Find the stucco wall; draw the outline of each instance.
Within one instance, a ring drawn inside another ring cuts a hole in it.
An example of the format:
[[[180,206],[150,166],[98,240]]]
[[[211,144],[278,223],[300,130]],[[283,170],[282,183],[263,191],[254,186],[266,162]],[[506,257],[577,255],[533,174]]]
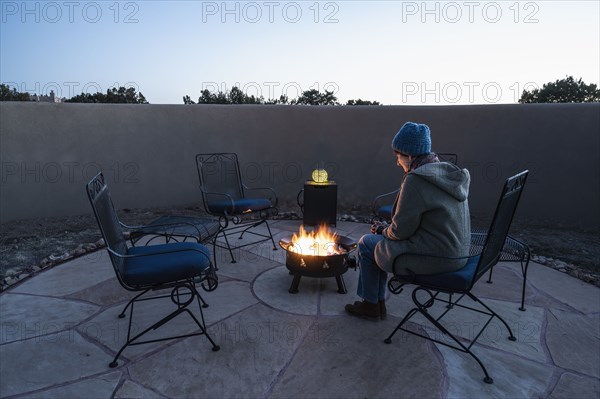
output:
[[[390,140],[404,121],[411,120],[427,123],[431,128],[434,151],[459,153],[459,163],[468,168],[472,176],[470,205],[474,212],[492,212],[504,178],[527,167],[531,172],[520,208],[519,215],[580,226],[597,226],[600,221],[599,152],[600,104],[547,104],[525,105],[340,107],[268,106],[218,106],[1,103],[0,107],[1,221],[88,213],[90,209],[83,185],[100,167],[104,170],[118,208],[131,208],[194,204],[200,201],[194,155],[201,152],[238,152],[246,183],[251,186],[273,186],[283,201],[291,204],[315,165],[325,165],[338,183],[339,200],[342,205],[370,204],[374,196],[397,188],[401,174],[391,153]]]

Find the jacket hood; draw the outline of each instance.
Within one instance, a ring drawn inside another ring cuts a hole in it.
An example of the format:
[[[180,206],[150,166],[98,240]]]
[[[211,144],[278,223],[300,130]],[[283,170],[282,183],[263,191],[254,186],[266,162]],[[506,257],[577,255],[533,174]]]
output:
[[[462,169],[455,165],[447,162],[437,162],[423,165],[410,173],[424,179],[447,193],[459,201],[465,201],[468,196],[470,181],[470,175],[468,169]]]

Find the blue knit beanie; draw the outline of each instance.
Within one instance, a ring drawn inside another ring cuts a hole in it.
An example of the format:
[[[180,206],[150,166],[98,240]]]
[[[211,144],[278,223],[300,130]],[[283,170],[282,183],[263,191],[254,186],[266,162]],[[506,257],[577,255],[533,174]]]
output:
[[[395,151],[403,153],[403,154],[415,156],[423,154],[429,154],[431,151],[431,145],[430,130],[428,126],[424,124],[419,124],[411,122],[406,122],[401,128],[395,136],[392,142],[392,147]]]

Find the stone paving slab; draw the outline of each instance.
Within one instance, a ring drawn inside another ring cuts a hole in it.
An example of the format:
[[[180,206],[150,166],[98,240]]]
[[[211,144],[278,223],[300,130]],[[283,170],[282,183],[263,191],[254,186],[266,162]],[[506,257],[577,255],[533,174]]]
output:
[[[188,339],[171,346],[160,353],[133,365],[129,369],[132,379],[151,387],[169,397],[177,398],[206,397],[210,398],[223,397],[231,398],[238,397],[254,398],[263,397],[302,341],[312,323],[312,318],[293,316],[270,309],[263,305],[257,305],[248,310],[211,327],[210,331],[221,344],[221,350],[213,353],[207,345],[199,345],[192,339]]]
[[[358,300],[363,300],[356,294],[358,284],[359,270],[349,269],[343,276],[347,291],[347,294],[339,294],[337,291],[337,284],[335,278],[325,278],[321,279],[320,292],[319,314],[327,316],[337,316],[346,315],[344,308],[346,304],[354,302]],[[311,279],[303,277],[301,283],[305,285],[309,283]]]
[[[589,375],[600,379],[600,315],[584,316],[557,310],[548,310],[548,314],[547,318],[548,322],[546,335],[548,347],[555,364],[566,369]]]
[[[90,393],[97,392],[105,392],[110,393],[114,391],[118,384],[121,377],[121,372],[115,372],[100,376],[86,379],[69,385],[48,389],[31,394],[26,395],[21,398],[26,399],[64,399],[87,398],[91,399]]]
[[[164,398],[164,396],[127,379],[123,384],[117,391],[113,399],[159,399]]]
[[[92,286],[71,294],[67,296],[67,298],[76,299],[93,303],[101,306],[105,306],[129,300],[140,292],[129,291],[123,288],[116,277],[113,271],[113,277],[109,279]]]
[[[520,304],[522,293],[522,288],[523,278],[520,269],[520,264],[515,262],[501,262],[493,268],[492,280],[491,284],[487,282],[489,274],[484,275],[475,285],[472,291],[477,297],[484,298],[496,299]],[[525,306],[532,303],[534,296],[533,289],[526,289]]]
[[[564,399],[587,398],[598,398],[600,395],[600,379],[584,377],[569,373],[566,373],[561,376],[559,382],[548,399]]]
[[[16,294],[9,293],[0,297],[0,308],[2,316],[0,326],[0,344],[31,338],[37,338],[41,336],[72,328],[77,324],[91,316],[99,310],[98,306],[70,300],[37,296]],[[22,309],[27,309],[25,318]]]
[[[77,332],[71,330],[51,335],[12,343],[0,346],[0,396],[4,397],[32,391],[69,382],[77,382],[82,378],[101,373],[105,373],[112,357],[93,344],[83,339]]]
[[[319,318],[313,328],[313,332],[305,340],[285,372],[274,387],[270,398],[297,398],[308,397],[331,398],[403,398],[407,397],[420,398],[443,397],[444,371],[437,357],[432,355],[430,346],[425,340],[403,333],[390,345],[383,343],[381,324],[346,316],[335,318]],[[420,380],[428,383],[413,383]]]
[[[490,376],[494,380],[494,384],[487,384],[483,382],[484,373],[476,361],[469,355],[449,348],[443,345],[435,344],[444,360],[449,382],[447,398],[541,398],[546,397],[553,375],[553,367],[540,363],[528,360],[498,351],[488,349],[475,344],[472,349],[486,367]]]
[[[113,278],[115,273],[106,250],[103,250],[91,253],[44,272],[11,290],[14,293],[21,293],[52,296],[62,296],[74,293],[93,286],[103,281]]]
[[[341,234],[353,238],[358,242],[361,237],[366,234],[370,234],[370,224],[363,224],[351,222],[343,221],[338,221],[335,230]]]
[[[277,263],[280,264],[285,264],[286,260],[286,251],[279,247],[279,240],[290,235],[290,233],[286,231],[280,231],[273,228],[273,237],[278,249],[273,251],[273,247],[270,241],[265,242],[255,245],[249,246],[244,249],[250,253]]]
[[[234,255],[237,263],[230,263],[230,258],[227,250],[218,248],[217,253],[219,257],[226,260],[223,262],[219,262],[218,276],[220,282],[222,275],[233,279],[251,282],[261,273],[274,267],[280,266],[281,264],[264,257],[255,254],[247,251],[235,251]]]
[[[318,310],[318,294],[320,290],[319,279],[315,279],[303,278],[300,283],[299,292],[291,295],[288,291],[293,278],[285,266],[280,266],[269,270],[259,275],[253,285],[253,292],[260,301],[265,303],[274,308],[299,315],[316,315]]]
[[[600,312],[600,289],[592,285],[550,268],[531,262],[529,267],[528,280],[533,286],[560,301],[585,314]]]
[[[276,220],[278,221],[268,222],[272,230],[283,231],[290,233],[297,232],[301,224],[302,226],[302,220]]]

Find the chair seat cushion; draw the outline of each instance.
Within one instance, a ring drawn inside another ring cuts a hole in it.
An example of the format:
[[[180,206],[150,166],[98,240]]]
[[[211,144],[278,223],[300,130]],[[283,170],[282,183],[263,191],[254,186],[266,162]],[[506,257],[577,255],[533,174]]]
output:
[[[196,277],[210,267],[210,252],[206,247],[200,244],[191,242],[181,242],[168,244],[132,247],[128,249],[128,255],[138,255],[133,258],[125,258],[125,263],[123,279],[126,284],[132,287],[154,285]]]
[[[428,275],[415,275],[412,284],[421,285],[433,288],[440,288],[440,290],[446,290],[460,292],[466,291],[469,287],[477,269],[480,256],[476,256],[470,257],[466,265],[461,269],[451,272]]]
[[[391,214],[393,205],[389,204],[391,205],[386,205],[379,208],[377,212],[378,216],[386,220],[391,220]]]
[[[227,214],[234,215],[265,210],[271,208],[272,204],[269,199],[259,198],[246,198],[242,199],[233,200],[233,206],[230,200],[210,202],[208,205],[210,211],[217,214],[223,214],[226,212]]]

